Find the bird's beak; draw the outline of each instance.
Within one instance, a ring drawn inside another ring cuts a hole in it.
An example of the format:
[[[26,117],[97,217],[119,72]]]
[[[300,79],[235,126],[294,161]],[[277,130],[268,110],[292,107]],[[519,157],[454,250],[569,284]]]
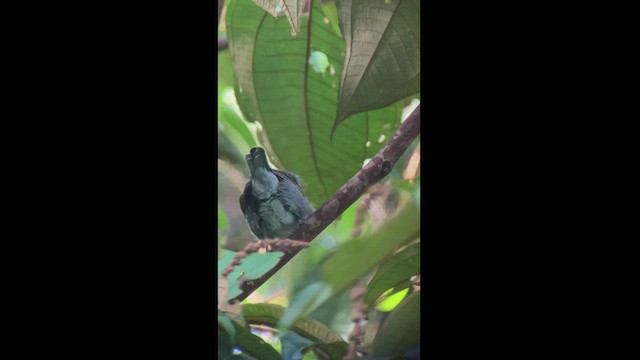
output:
[[[253,174],[255,170],[259,168],[263,168],[267,170],[270,170],[264,149],[259,147],[255,147],[251,149],[250,153],[245,156],[250,172]]]

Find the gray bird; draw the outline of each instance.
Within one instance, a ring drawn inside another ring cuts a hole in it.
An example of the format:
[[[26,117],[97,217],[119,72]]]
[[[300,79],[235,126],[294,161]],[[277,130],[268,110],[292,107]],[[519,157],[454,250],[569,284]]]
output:
[[[295,228],[309,216],[313,211],[299,184],[298,178],[295,174],[270,168],[268,164],[264,149],[255,146],[245,157],[251,176],[239,200],[241,209],[250,229],[258,239],[279,238],[287,238]]]

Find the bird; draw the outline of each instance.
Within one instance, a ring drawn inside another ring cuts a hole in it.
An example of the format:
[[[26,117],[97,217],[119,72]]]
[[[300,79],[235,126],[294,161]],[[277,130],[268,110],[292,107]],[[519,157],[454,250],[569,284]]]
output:
[[[251,231],[257,239],[272,239],[276,238],[285,239],[314,211],[300,185],[299,176],[286,171],[273,169],[269,166],[264,149],[260,147],[253,147],[245,157],[250,173],[250,177],[239,199],[240,208]]]

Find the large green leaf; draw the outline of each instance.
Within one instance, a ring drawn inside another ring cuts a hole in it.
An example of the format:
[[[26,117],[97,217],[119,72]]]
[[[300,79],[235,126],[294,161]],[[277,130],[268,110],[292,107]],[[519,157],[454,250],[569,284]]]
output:
[[[232,354],[235,342],[236,333],[234,324],[232,320],[222,312],[218,311],[218,358],[225,359],[229,359]]]
[[[285,331],[301,316],[305,316],[310,314],[328,300],[334,295],[330,286],[322,281],[318,281],[308,284],[305,283],[304,287],[293,294],[286,312],[282,316],[278,325],[278,331]]]
[[[267,343],[260,337],[251,333],[250,326],[244,327],[237,325],[238,329],[236,337],[237,346],[241,349],[243,353],[250,355],[254,358],[262,360],[281,360],[282,358],[280,354],[272,346]]]
[[[342,37],[342,35],[339,26],[339,21],[336,4],[334,0],[330,0],[326,1],[321,1],[323,10],[325,17],[322,21],[326,23],[329,22],[331,25],[334,31],[338,36]]]
[[[285,334],[280,333],[280,339],[282,346],[282,359],[300,359],[303,357],[302,352],[303,349],[314,344],[315,342],[305,337],[300,335],[294,331],[287,331],[283,333]]]
[[[248,153],[251,148],[257,146],[257,144],[253,136],[247,126],[246,122],[235,112],[231,106],[224,104],[222,104],[219,110],[219,126],[222,125],[223,130],[232,141],[238,150],[242,153],[243,167],[246,167],[244,160],[245,160],[244,155]]]
[[[244,304],[242,307],[242,315],[247,322],[253,324],[264,324],[275,328],[280,320],[285,311],[284,307],[274,304]],[[309,339],[319,343],[323,343],[344,342],[341,336],[334,331],[317,321],[307,318],[299,318],[290,329]]]
[[[248,0],[234,0],[229,5],[226,19],[230,50],[234,67],[236,99],[247,121],[257,121],[262,125],[261,138],[264,147],[275,165],[300,175],[303,181],[302,186],[313,205],[317,207],[329,198],[361,168],[364,161],[381,148],[400,124],[401,104],[396,103],[392,106],[375,111],[356,115],[336,131],[331,142],[330,136],[337,109],[339,79],[344,58],[345,44],[333,30],[330,21],[325,23],[320,1],[314,1],[308,17],[303,17],[300,23],[300,34],[295,37],[291,37],[288,23],[274,18]],[[329,62],[322,67],[319,61]]]
[[[420,274],[420,243],[416,243],[411,245],[382,264],[368,284],[364,300],[367,305],[371,305],[379,296],[389,289],[394,288],[394,293],[409,285],[408,280],[414,275]],[[401,287],[401,284],[406,285]]]
[[[346,44],[346,61],[341,76],[339,103],[334,129],[350,115],[386,106],[420,91],[420,0],[372,0],[366,1],[338,0],[338,12],[340,16],[340,25]]]
[[[420,226],[420,219],[419,210],[415,201],[409,201],[394,217],[388,220],[374,233],[357,238],[343,245],[323,266],[324,281],[330,284],[334,293],[341,291],[365,275],[388,257],[401,246],[418,237]]]
[[[404,299],[402,303],[395,308],[384,321],[373,342],[372,355],[376,357],[387,356],[396,356],[406,354],[420,344],[420,292],[415,292]]]
[[[218,51],[217,54],[218,66],[217,70],[218,80],[222,85],[227,86],[233,87],[234,85],[232,60],[228,51]]]

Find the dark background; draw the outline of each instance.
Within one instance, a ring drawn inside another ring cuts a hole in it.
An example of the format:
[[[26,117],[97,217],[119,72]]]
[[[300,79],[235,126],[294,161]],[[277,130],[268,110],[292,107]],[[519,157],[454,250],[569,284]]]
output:
[[[22,330],[15,332],[33,339],[26,351],[91,359],[100,355],[196,359],[212,357],[215,349],[215,165],[215,103],[216,7],[214,2],[147,2],[36,6],[16,29],[18,50],[10,52],[16,64],[7,69],[16,82],[11,95],[27,96],[10,118],[21,129],[5,131],[5,136],[19,135],[18,143],[6,152],[19,168],[11,173],[17,185],[8,192],[17,199],[11,212],[28,218],[7,241],[26,247],[28,257],[12,270],[26,277],[12,294],[25,310],[14,310]],[[581,43],[559,9],[510,4],[489,6],[457,3],[423,5],[422,139],[424,299],[423,314],[424,353],[433,358],[454,358],[463,353],[511,357],[524,353],[548,354],[560,344],[567,350],[583,343],[568,336],[588,322],[581,314],[581,300],[590,274],[577,252],[577,231],[595,232],[594,224],[581,217],[589,203],[576,173],[590,156],[579,129],[596,109],[591,98],[582,97],[594,84],[584,80],[578,47]],[[565,35],[572,34],[570,47]]]

